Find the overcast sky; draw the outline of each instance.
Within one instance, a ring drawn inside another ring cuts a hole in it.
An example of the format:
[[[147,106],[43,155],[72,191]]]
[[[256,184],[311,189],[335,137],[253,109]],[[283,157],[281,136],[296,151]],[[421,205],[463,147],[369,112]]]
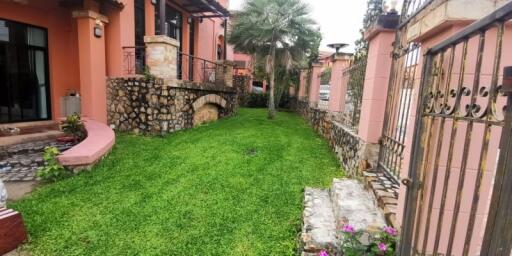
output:
[[[350,45],[346,48],[342,50],[346,52],[353,52],[354,48],[354,41],[360,37],[359,29],[362,27],[362,22],[366,7],[367,0],[303,0],[311,6],[312,10],[312,17],[320,26],[323,38],[320,49],[323,50],[333,50],[327,47],[327,44],[334,43],[347,43]],[[230,5],[229,9],[240,10],[245,0],[230,0]]]

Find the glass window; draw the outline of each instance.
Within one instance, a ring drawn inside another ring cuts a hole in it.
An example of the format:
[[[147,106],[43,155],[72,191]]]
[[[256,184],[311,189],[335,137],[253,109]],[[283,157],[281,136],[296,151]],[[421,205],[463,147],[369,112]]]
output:
[[[46,47],[46,31],[40,28],[28,27],[27,30],[27,44],[33,46]]]
[[[9,41],[9,29],[6,25],[6,22],[0,20],[0,41]]]

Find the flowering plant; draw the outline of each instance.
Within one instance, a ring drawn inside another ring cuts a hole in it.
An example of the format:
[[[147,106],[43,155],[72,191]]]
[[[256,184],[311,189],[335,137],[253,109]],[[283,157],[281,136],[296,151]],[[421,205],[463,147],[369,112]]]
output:
[[[356,231],[353,226],[347,224],[342,227],[342,232],[343,238],[341,248],[344,254],[342,255],[351,256],[369,255],[390,256],[394,255],[398,236],[397,230],[392,227],[385,226],[380,232],[372,233],[364,231]]]

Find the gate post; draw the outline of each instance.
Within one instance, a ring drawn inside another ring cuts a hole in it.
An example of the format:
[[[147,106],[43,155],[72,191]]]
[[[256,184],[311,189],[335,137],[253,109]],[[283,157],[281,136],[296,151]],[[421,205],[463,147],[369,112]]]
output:
[[[395,39],[396,27],[398,24],[398,15],[390,13],[382,16],[389,16],[385,23],[376,22],[366,33],[365,37],[368,42],[369,46],[363,93],[361,110],[358,134],[361,139],[367,143],[378,143],[381,136],[384,122],[384,117],[386,106],[386,100],[388,93],[388,86],[391,69],[393,45]]]
[[[331,57],[333,62],[330,83],[330,92],[328,108],[330,111],[337,112],[342,112],[344,108],[348,81],[343,81],[343,70],[349,67],[351,58],[351,54],[340,53],[336,53]]]
[[[319,99],[320,82],[320,76],[322,69],[322,64],[320,63],[313,63],[312,66],[311,76],[310,79],[311,79],[309,91],[308,96],[309,94],[309,105],[313,107],[316,107],[318,103]]]

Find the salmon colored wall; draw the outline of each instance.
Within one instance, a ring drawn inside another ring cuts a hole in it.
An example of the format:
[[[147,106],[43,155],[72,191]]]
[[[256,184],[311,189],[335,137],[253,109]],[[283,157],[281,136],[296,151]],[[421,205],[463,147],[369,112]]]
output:
[[[50,84],[51,100],[52,109],[51,113],[54,120],[60,118],[60,97],[65,96],[67,91],[71,89],[76,90],[80,90],[79,71],[77,63],[78,55],[78,41],[76,24],[73,19],[69,10],[59,7],[56,0],[50,0],[43,3],[39,2],[29,1],[29,4],[25,5],[2,1],[0,4],[0,18],[12,20],[46,28],[48,31],[48,45]]]
[[[146,35],[150,36],[155,35],[155,7],[151,2],[151,0],[145,0],[145,29]],[[134,0],[130,0],[132,1]]]
[[[134,0],[124,0],[123,2],[125,6],[122,11],[115,9],[111,9],[107,12],[109,23],[105,25],[105,31],[107,68],[107,76],[120,76],[124,74],[124,68],[123,63],[124,59],[122,46],[135,46],[135,36],[134,29],[135,25],[134,14]],[[146,16],[146,26],[148,21]]]
[[[96,24],[95,19],[88,17],[81,17],[76,19],[78,30],[78,36],[80,39],[78,43],[79,49],[80,80],[82,97],[81,101],[82,111],[82,115],[107,124],[106,97],[106,73],[105,36],[98,38],[93,35],[93,30]]]

